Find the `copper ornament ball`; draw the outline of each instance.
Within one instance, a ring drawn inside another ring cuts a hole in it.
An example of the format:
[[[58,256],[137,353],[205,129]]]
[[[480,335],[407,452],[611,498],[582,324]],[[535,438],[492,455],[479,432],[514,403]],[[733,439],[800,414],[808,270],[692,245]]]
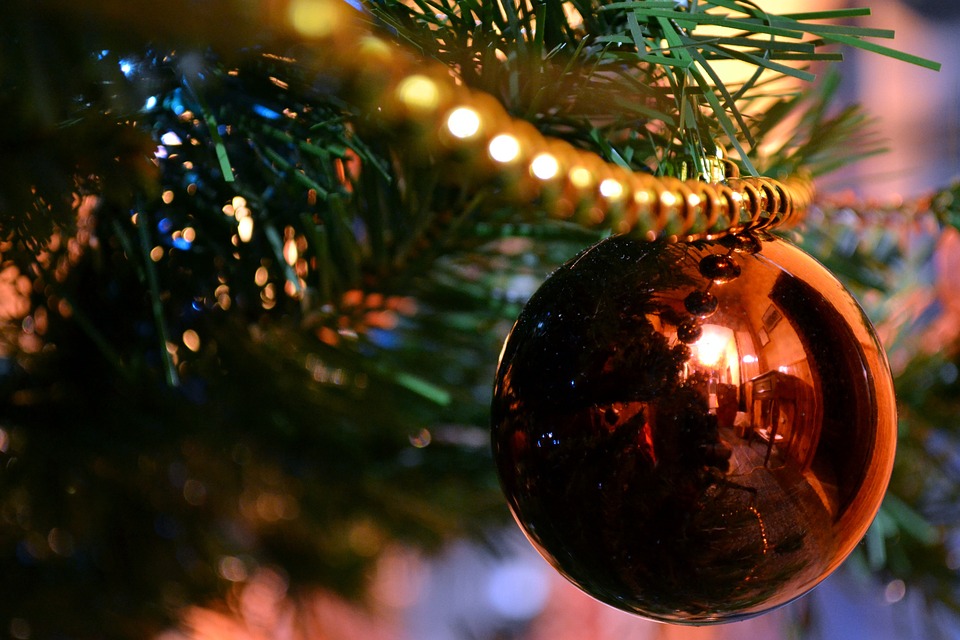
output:
[[[504,344],[492,402],[492,443],[500,480],[514,516],[534,546],[562,575],[596,599],[644,617],[675,623],[702,624],[733,621],[757,615],[803,595],[839,566],[862,538],[879,507],[892,469],[896,435],[896,407],[889,367],[871,325],[849,293],[822,265],[786,241],[756,233],[750,237],[688,243],[651,243],[615,236],[585,251],[555,272],[529,301]]]

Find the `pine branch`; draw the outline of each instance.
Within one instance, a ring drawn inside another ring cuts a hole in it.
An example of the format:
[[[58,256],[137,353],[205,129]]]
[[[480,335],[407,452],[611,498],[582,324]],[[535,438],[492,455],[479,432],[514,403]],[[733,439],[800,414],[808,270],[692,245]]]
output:
[[[654,107],[637,107],[642,120],[632,126],[661,129],[650,148],[632,151],[632,168],[679,176],[682,164],[707,165],[706,153],[719,143],[730,146],[748,173],[756,174],[752,160],[763,141],[753,139],[754,130],[741,108],[770,97],[759,80],[766,74],[809,81],[816,76],[795,63],[839,59],[838,53],[821,49],[834,42],[890,53],[864,38],[891,38],[893,31],[842,24],[821,24],[825,20],[847,20],[869,14],[861,9],[812,12],[779,16],[767,13],[748,2],[733,1],[699,2],[684,10],[672,1],[644,0],[601,4],[593,8],[574,4],[580,15],[559,11],[560,2],[546,3],[552,10],[553,57],[576,46],[582,68],[591,68],[598,74],[581,78],[577,84],[590,86],[591,94],[620,105],[636,104],[637,87],[653,88]],[[546,131],[549,115],[566,111],[562,97],[541,95],[532,104],[521,96],[515,78],[530,78],[532,86],[543,87],[542,75],[550,68],[548,56],[538,46],[538,32],[533,14],[523,10],[483,15],[451,2],[435,12],[423,3],[416,9],[399,2],[372,2],[370,11],[396,29],[403,41],[428,43],[420,48],[452,68],[467,83],[500,96],[513,114],[527,118]],[[736,60],[757,67],[753,76],[733,91],[713,68],[715,61]],[[517,51],[518,57],[493,66],[492,57],[472,58],[476,43],[498,51]],[[906,54],[896,54],[895,59],[931,68],[939,65]],[[597,77],[618,79],[595,95],[592,84]],[[627,124],[604,127],[604,137],[617,137],[614,130]],[[613,160],[624,155],[588,145]],[[483,44],[490,33],[501,34],[497,43]],[[445,48],[428,51],[429,42],[444,42]],[[712,30],[707,36],[698,29]],[[457,51],[456,43],[466,43]]]

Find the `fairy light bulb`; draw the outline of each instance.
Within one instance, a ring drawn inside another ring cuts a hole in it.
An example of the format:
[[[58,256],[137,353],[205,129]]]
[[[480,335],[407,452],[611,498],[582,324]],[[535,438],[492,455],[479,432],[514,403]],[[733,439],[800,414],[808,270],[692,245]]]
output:
[[[338,3],[328,0],[293,0],[288,7],[287,16],[292,28],[304,36],[314,38],[321,38],[334,32],[340,25],[340,12]]]
[[[241,218],[238,222],[238,236],[242,242],[249,242],[252,237],[254,224],[253,218],[249,216]]]
[[[558,174],[560,169],[558,160],[552,155],[548,153],[541,153],[532,160],[530,166],[530,171],[533,176],[542,180],[549,180],[555,178]]]
[[[425,75],[415,74],[406,78],[398,84],[396,91],[397,96],[401,102],[409,108],[420,111],[427,112],[431,111],[438,106],[440,98],[440,91],[435,81]]]
[[[571,184],[576,188],[581,189],[585,189],[589,187],[593,184],[593,175],[588,169],[582,166],[576,166],[571,169],[569,173],[569,179]]]
[[[491,158],[497,162],[505,164],[513,161],[517,159],[520,153],[520,142],[515,136],[508,134],[501,134],[494,137],[490,142],[488,146],[488,152]]]
[[[599,186],[599,190],[601,195],[609,200],[615,201],[620,199],[624,193],[624,187],[622,183],[612,178],[607,178],[602,181]]]
[[[446,126],[449,132],[455,137],[461,139],[466,139],[474,137],[480,131],[481,121],[480,115],[472,108],[463,106],[455,109],[450,112],[446,120]]]

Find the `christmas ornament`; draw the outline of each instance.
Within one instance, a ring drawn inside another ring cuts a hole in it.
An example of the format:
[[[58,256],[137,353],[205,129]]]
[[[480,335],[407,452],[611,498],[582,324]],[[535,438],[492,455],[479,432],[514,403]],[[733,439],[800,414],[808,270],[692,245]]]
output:
[[[536,548],[556,569],[588,594],[615,607],[661,621],[694,624],[732,621],[756,615],[803,595],[838,567],[861,539],[879,507],[892,468],[896,435],[896,406],[886,358],[867,319],[847,291],[823,266],[789,243],[761,232],[695,242],[644,242],[622,236],[609,238],[580,254],[553,274],[527,304],[503,347],[493,399],[492,441],[500,479],[514,516]]]

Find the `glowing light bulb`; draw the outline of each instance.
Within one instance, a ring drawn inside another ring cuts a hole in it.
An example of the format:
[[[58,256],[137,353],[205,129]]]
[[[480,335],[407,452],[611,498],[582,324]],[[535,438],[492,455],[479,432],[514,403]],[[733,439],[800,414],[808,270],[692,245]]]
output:
[[[339,26],[339,13],[337,3],[329,0],[292,0],[288,7],[287,17],[294,30],[307,37],[318,38],[328,35],[336,30]]]
[[[556,158],[552,155],[548,153],[542,153],[535,157],[531,163],[530,168],[531,174],[542,180],[549,180],[555,177],[559,172],[560,167]]]
[[[369,35],[361,38],[359,45],[360,51],[373,58],[388,59],[392,53],[390,45],[384,40],[375,36]]]
[[[607,178],[600,183],[599,188],[601,195],[610,200],[618,200],[623,196],[624,188],[620,182],[612,178]]]
[[[447,128],[453,136],[461,139],[465,139],[473,137],[479,132],[481,123],[480,116],[474,109],[467,107],[459,107],[450,112],[447,118],[446,123]]]
[[[590,187],[594,182],[592,173],[587,168],[580,166],[576,166],[571,169],[569,173],[569,178],[572,185],[579,189],[584,189]]]
[[[703,333],[700,339],[692,345],[696,348],[696,356],[700,363],[708,367],[712,367],[717,365],[725,354],[730,343],[730,336],[719,330],[712,325],[705,325],[703,329]]]
[[[121,60],[120,67],[121,71],[125,76],[130,77],[134,72],[136,68],[135,64],[129,60]]]
[[[253,224],[253,217],[247,216],[242,218],[238,222],[238,233],[239,237],[242,242],[248,242],[252,238],[254,222]]]
[[[501,134],[494,137],[490,142],[488,146],[488,152],[491,158],[496,161],[502,163],[509,163],[516,159],[520,153],[520,144],[517,138],[509,134]]]
[[[191,351],[195,352],[199,351],[201,343],[199,336],[195,330],[191,329],[188,329],[182,333],[182,340],[185,346]]]
[[[177,146],[183,144],[180,138],[174,131],[168,131],[161,136],[160,141],[162,145],[169,146]]]
[[[284,258],[287,263],[292,266],[296,263],[299,257],[299,252],[295,240],[291,239],[284,244],[283,251]]]
[[[424,111],[431,111],[438,106],[440,98],[439,88],[433,80],[425,76],[417,74],[406,78],[398,84],[396,91],[397,97],[409,108]]]

